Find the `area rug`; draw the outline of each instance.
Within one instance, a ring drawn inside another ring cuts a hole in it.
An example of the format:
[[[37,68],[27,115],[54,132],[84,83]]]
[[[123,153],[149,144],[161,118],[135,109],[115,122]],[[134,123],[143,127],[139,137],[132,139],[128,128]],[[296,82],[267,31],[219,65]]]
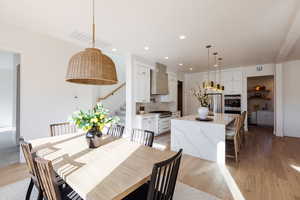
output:
[[[191,187],[187,185],[180,182],[177,182],[173,200],[220,200],[214,196]],[[26,193],[29,183],[30,179],[24,179],[24,180],[2,187],[0,187],[0,200],[24,200],[26,195]],[[37,190],[34,188],[32,192],[31,198],[32,200],[36,200],[37,198]]]

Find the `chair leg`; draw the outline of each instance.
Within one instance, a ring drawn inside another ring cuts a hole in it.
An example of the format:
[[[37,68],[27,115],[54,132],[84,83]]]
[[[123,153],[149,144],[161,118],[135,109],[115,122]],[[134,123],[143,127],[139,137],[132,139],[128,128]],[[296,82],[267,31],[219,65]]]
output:
[[[244,129],[242,130],[243,132],[243,145],[245,145],[246,141],[246,133]]]
[[[39,188],[38,196],[37,200],[43,200],[43,193],[41,189]]]
[[[234,140],[234,145],[235,157],[235,161],[238,162],[238,153],[239,149],[238,151],[239,145],[239,140],[238,142],[236,137]]]
[[[34,184],[32,179],[31,178],[29,185],[26,195],[26,200],[30,200],[30,198],[33,187]]]
[[[241,141],[243,141],[242,137],[243,139],[243,134],[242,130],[239,134],[239,151],[243,146],[243,142]]]

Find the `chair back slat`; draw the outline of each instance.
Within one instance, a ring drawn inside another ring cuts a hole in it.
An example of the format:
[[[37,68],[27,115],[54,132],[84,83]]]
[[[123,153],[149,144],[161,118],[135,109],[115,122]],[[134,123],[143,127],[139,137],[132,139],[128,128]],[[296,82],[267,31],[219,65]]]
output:
[[[154,132],[146,130],[138,129],[133,129],[132,132],[131,137],[131,141],[136,143],[146,145],[144,146],[152,147],[154,139]]]
[[[180,151],[174,156],[169,159],[166,160],[161,162],[154,165],[149,186],[149,188],[147,196],[147,200],[171,200],[173,197],[174,192],[177,178],[181,160],[182,154],[182,149],[180,149]]]
[[[34,183],[37,188],[42,190],[41,183],[41,181],[38,169],[35,161],[36,153],[34,152],[32,152],[32,145],[29,143],[24,141],[20,141],[22,142],[20,143],[26,163],[30,176]]]
[[[123,135],[124,129],[125,127],[121,125],[114,125],[110,127],[107,134],[112,136],[115,137],[121,138]]]
[[[76,126],[68,122],[64,122],[62,123],[50,124],[50,132],[51,136],[55,136],[62,135],[66,134],[73,133],[77,132],[77,130]]]
[[[247,111],[243,111],[242,116],[242,122],[241,122],[243,127],[244,127],[245,119],[246,119]]]
[[[24,141],[21,141],[20,146],[21,144],[21,148],[23,152],[23,153],[26,163],[28,170],[31,176],[36,176],[36,170],[33,159],[31,155],[32,146],[31,144]]]
[[[242,115],[240,115],[236,118],[235,129],[235,134],[238,135],[242,127],[242,122],[243,124],[242,119]]]
[[[40,176],[41,180],[42,188],[43,186],[44,193],[47,199],[48,200],[61,200],[61,197],[57,182],[56,181],[55,175],[51,161],[49,161],[39,157],[36,157],[35,159]]]

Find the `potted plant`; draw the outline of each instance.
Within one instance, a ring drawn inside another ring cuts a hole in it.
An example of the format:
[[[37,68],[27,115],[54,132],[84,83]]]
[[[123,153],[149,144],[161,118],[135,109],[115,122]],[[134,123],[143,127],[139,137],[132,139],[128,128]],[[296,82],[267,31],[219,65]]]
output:
[[[72,116],[72,122],[80,129],[81,129],[88,132],[86,132],[86,137],[88,144],[90,148],[95,148],[100,145],[97,145],[97,140],[102,136],[102,132],[105,127],[108,127],[118,122],[120,118],[116,117],[110,117],[109,114],[109,110],[103,107],[102,103],[97,103],[94,109],[86,111],[86,112],[81,110],[79,111],[74,112]]]
[[[200,105],[200,107],[198,109],[199,118],[202,119],[207,119],[207,118],[209,111],[208,107],[209,105],[209,100],[208,96],[207,91],[206,89],[201,89],[201,87],[197,88],[199,89],[192,89],[192,95],[199,101]]]

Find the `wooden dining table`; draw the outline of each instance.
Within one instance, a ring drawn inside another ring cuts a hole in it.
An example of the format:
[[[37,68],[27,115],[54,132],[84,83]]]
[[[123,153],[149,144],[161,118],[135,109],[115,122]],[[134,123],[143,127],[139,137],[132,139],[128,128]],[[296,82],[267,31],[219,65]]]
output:
[[[48,160],[51,160],[55,171],[67,184],[85,200],[98,200],[121,199],[123,198],[149,180],[152,170],[154,164],[175,155],[175,152],[169,151],[163,151],[134,143],[124,138],[117,138],[107,135],[103,135],[101,141],[101,146],[94,149],[89,148],[85,138],[85,134],[81,133],[75,133],[59,136],[43,138],[28,141],[33,145],[33,150],[38,156]]]

